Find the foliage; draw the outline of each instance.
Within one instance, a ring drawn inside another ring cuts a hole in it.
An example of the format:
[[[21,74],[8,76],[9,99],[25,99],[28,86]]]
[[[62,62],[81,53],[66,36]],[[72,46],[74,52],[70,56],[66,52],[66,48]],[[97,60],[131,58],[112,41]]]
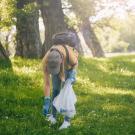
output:
[[[15,40],[15,29],[14,25],[16,24],[16,11],[17,13],[16,8],[16,0],[1,0],[0,3],[0,10],[1,8],[0,13],[0,40],[3,46],[3,47],[7,49],[7,47],[10,43],[10,41],[13,45],[13,43]],[[12,48],[14,47],[12,44],[13,47]],[[12,50],[14,49],[10,49]]]
[[[129,43],[128,50],[131,51],[135,51],[135,37],[134,39],[135,35],[135,30],[134,32],[135,26],[134,24],[135,20],[135,15],[129,14],[127,18],[121,27],[120,31],[121,35],[121,37],[124,41]]]
[[[82,20],[89,17],[90,16],[94,15],[95,11],[95,3],[96,5],[95,0],[84,0],[86,1],[82,0],[70,0],[68,1],[72,4],[73,8],[73,11],[75,11],[76,15],[82,19],[80,20]]]
[[[105,52],[126,52],[128,49],[129,44],[123,40],[122,41],[121,36],[119,30],[115,29],[117,28],[112,28],[112,26],[108,27],[110,26],[103,26],[102,28],[100,27],[95,27],[95,31],[98,38]],[[116,27],[118,26],[117,24]]]
[[[68,11],[67,9],[63,9],[65,10],[63,11],[67,11],[66,17],[67,15],[66,21],[69,27],[73,28],[78,30],[78,26],[87,18],[88,18],[93,15],[95,15],[95,8],[97,0],[84,0],[86,1],[82,0],[62,0],[63,4],[64,7],[67,8],[66,7],[68,8],[69,7]]]
[[[103,47],[103,49],[107,52],[121,52],[134,51],[135,49],[135,42],[134,38],[135,34],[133,28],[134,30],[134,22],[135,16],[129,14],[123,19],[121,19],[117,17],[112,16],[111,18],[104,18],[102,19],[97,21],[94,25],[95,31],[98,38],[100,42]]]
[[[12,26],[15,22],[15,15],[16,7],[15,9],[16,5],[16,0],[1,0],[0,3],[0,10],[1,8],[0,13],[0,29],[6,28],[6,29],[11,27],[11,24]]]
[[[19,9],[17,9],[17,13],[19,16],[23,16],[28,17],[26,16],[32,15],[33,12],[38,9],[38,7],[36,3],[34,2],[30,3],[24,4],[24,7]]]
[[[79,30],[78,26],[80,22],[79,18],[78,18],[74,15],[67,15],[69,16],[65,16],[65,21],[69,29],[73,29],[77,31]],[[71,14],[72,14],[72,13],[71,12]]]
[[[125,0],[121,1],[113,0],[115,1],[109,0],[111,1],[103,0],[103,2],[99,4],[100,5],[95,8],[99,8],[96,14],[95,21],[96,19],[94,26],[96,30],[95,30],[99,40],[101,42],[101,46],[102,44],[104,50],[108,52],[117,52],[133,51],[135,50],[135,46],[134,44],[135,42],[134,37],[135,35],[133,30],[134,28],[135,15],[134,8],[129,6],[133,2],[132,0],[130,1]]]
[[[19,0],[1,0],[0,3],[0,10],[1,8],[0,13],[0,31],[2,28],[5,32],[5,29],[10,29],[16,22],[16,15],[23,16],[24,16],[25,13],[25,16],[30,14],[30,13],[34,11],[34,9],[38,8],[38,7],[35,2],[25,4],[23,9],[17,9],[17,1]]]
[[[42,114],[42,106],[43,102],[42,98],[43,80],[42,70],[40,65],[41,61],[39,60],[34,60],[24,59],[18,58],[12,59],[13,69],[14,73],[9,70],[0,70],[0,107],[0,119],[1,117],[0,126],[0,134],[5,135],[9,134],[36,135],[53,135],[67,135],[71,134],[76,135],[89,135],[87,134],[96,135],[135,135],[135,83],[135,55],[130,56],[122,56],[111,58],[102,59],[86,58],[80,58],[79,63],[77,82],[74,87],[74,89],[78,99],[76,109],[77,107],[77,114],[72,121],[72,126],[68,129],[62,131],[58,131],[58,128],[63,121],[62,116],[58,117],[58,122],[55,126],[51,126],[44,116]]]

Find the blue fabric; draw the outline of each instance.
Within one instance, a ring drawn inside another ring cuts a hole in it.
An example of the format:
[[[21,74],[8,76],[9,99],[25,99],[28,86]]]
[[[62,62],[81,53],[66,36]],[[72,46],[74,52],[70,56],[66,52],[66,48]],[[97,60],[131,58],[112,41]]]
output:
[[[65,72],[66,76],[66,80],[67,79],[71,80],[71,83],[75,83],[76,79],[76,70],[75,69],[66,71],[65,70],[66,74]]]
[[[52,92],[52,101],[53,101],[55,97],[59,94],[61,88],[64,84],[64,82],[61,82],[60,77],[59,79],[59,75],[53,75],[52,78],[53,91]],[[75,84],[76,78],[76,70],[74,69],[72,70],[65,70],[65,80],[69,79],[73,85],[74,82]],[[53,117],[56,117],[56,113],[57,113],[56,109],[52,104],[52,113]],[[65,120],[68,121],[70,120],[70,118],[66,116],[65,115]]]
[[[53,101],[55,97],[59,94],[61,87],[61,81],[58,75],[52,75],[52,83],[53,87],[52,96],[52,101]],[[54,107],[52,103],[52,113],[53,117],[56,117],[56,112],[57,112],[55,107]]]
[[[48,97],[46,98],[44,98],[43,113],[45,115],[47,115],[49,112],[51,101],[52,100]]]

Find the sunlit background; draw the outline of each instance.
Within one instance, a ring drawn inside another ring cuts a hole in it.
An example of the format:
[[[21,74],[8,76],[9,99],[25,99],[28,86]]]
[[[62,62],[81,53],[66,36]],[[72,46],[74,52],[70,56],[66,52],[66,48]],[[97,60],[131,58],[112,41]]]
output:
[[[83,49],[84,55],[90,55],[91,57],[91,51],[84,40],[78,26],[80,24],[84,17],[89,16],[89,20],[92,27],[96,35],[101,46],[106,54],[106,56],[118,54],[122,53],[126,54],[127,53],[134,53],[135,51],[135,30],[134,32],[135,26],[134,24],[135,20],[135,1],[133,0],[85,0],[87,1],[79,0],[62,0],[62,4],[64,13],[66,15],[66,19],[65,19],[69,27],[72,27],[77,30],[78,34],[80,38]],[[11,56],[13,56],[15,52],[16,40],[15,41],[16,32],[16,28],[14,24],[16,23],[16,19],[14,15],[15,9],[14,4],[16,0],[8,1],[3,0],[0,2],[0,6],[1,10],[0,13],[1,17],[0,28],[1,29],[0,34],[0,40],[5,47],[9,52]],[[39,23],[39,27],[42,44],[44,42],[45,38],[45,28],[43,22],[43,20],[40,13]],[[11,5],[8,4],[10,3]]]

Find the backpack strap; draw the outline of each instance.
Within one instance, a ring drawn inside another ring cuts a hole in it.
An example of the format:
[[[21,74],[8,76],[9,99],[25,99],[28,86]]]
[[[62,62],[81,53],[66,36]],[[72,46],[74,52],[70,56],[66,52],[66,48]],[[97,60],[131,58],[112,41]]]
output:
[[[67,45],[60,45],[63,46],[64,50],[65,48],[66,54],[66,63],[70,65],[71,65],[72,69],[76,64],[75,62],[75,64],[71,64],[69,58],[69,52],[66,46]]]
[[[67,65],[70,64],[69,57],[69,52],[66,46],[64,45],[61,46],[65,49],[66,55],[66,61]]]
[[[65,49],[66,55],[66,63],[67,65],[71,65],[72,67],[72,68],[77,64],[72,64],[72,66],[69,59],[69,52],[66,46],[67,45],[59,45],[61,46]],[[63,56],[61,52],[56,48],[51,48],[50,52],[51,51],[58,51],[60,54],[63,60]]]

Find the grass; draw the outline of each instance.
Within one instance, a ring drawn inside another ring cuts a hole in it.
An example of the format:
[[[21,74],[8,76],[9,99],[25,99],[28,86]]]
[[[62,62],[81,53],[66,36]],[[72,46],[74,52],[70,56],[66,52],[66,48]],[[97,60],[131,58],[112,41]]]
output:
[[[7,68],[0,68],[0,135],[70,135],[68,134],[75,135],[135,135],[135,55],[128,56],[121,56],[117,57],[100,59],[92,58],[79,58],[79,64],[77,82],[74,86],[74,89],[78,100],[76,106],[77,111],[77,115],[73,118],[72,122],[72,126],[68,129],[61,131],[57,130],[61,124],[63,120],[62,116],[59,115],[58,119],[58,123],[54,126],[50,125],[46,119],[42,114],[43,94],[42,90],[43,88],[43,76],[41,66],[41,60],[34,60],[24,59],[18,58],[12,59],[12,63],[13,69]]]

